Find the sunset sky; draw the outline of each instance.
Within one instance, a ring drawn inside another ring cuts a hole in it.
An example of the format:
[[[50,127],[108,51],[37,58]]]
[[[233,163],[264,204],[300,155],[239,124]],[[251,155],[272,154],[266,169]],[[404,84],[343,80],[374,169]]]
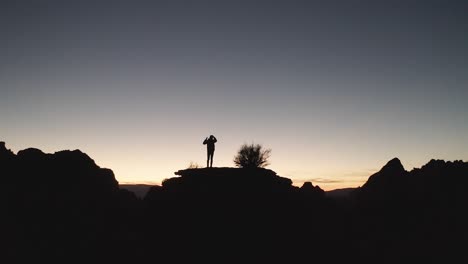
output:
[[[113,169],[119,183],[159,183],[192,162],[206,166],[206,146],[202,145],[203,139],[213,133],[218,139],[214,160],[215,167],[232,167],[234,154],[243,143],[259,143],[272,150],[270,169],[293,180],[296,186],[307,180],[326,189],[359,186],[390,159],[398,156],[407,170],[422,166],[432,158],[468,161],[468,1],[329,1],[222,1],[135,1],[68,1],[64,0],[20,1],[2,1],[0,8],[0,139],[15,152],[32,146],[49,153],[67,149],[80,149],[94,159],[99,166]]]

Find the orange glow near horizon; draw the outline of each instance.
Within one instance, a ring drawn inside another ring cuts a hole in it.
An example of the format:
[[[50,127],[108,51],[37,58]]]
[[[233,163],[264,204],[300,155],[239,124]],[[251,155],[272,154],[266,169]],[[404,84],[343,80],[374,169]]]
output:
[[[35,145],[30,142],[6,142],[7,147],[16,153],[20,150],[30,147],[38,148],[47,153],[52,153],[66,149],[72,150],[79,149],[90,156],[100,167],[112,169],[119,184],[139,184],[160,185],[165,178],[176,177],[174,172],[188,167],[191,162],[203,167],[206,165],[206,147],[201,144],[202,137],[192,137],[173,145],[170,139],[165,142],[159,142],[159,146],[148,144],[136,143],[127,145],[125,141],[113,141],[113,144],[105,145],[105,142],[90,144],[77,145],[52,144],[46,141],[39,145]],[[294,151],[285,151],[280,144],[263,145],[272,149],[271,165],[266,168],[273,170],[280,176],[289,178],[293,181],[293,185],[300,187],[304,182],[309,181],[325,190],[362,186],[367,180],[369,176],[376,172],[395,156],[389,156],[371,159],[365,155],[358,156],[351,153],[341,152],[340,163],[327,158],[332,153],[322,152],[329,155],[320,155],[316,152],[310,152],[293,145],[289,145]],[[241,145],[217,135],[218,139],[214,162],[214,167],[234,167],[232,160],[239,146]],[[399,157],[407,170],[424,165],[431,158],[423,159],[418,163],[411,162]],[[178,138],[175,134],[173,138]]]

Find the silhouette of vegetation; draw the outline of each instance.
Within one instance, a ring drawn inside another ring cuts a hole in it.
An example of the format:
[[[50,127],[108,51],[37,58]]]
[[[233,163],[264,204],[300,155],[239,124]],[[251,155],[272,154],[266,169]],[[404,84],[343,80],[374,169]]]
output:
[[[187,169],[195,169],[200,168],[200,165],[198,163],[191,161],[188,166]]]
[[[255,144],[243,144],[238,151],[237,155],[234,158],[234,162],[237,167],[246,168],[263,168],[270,165],[269,160],[271,153],[271,149],[264,149],[261,144]]]

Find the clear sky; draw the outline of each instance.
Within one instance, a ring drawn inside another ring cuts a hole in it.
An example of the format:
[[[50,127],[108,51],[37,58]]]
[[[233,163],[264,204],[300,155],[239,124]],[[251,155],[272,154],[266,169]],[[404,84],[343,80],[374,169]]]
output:
[[[432,158],[468,160],[468,7],[467,1],[312,1],[202,1],[87,1],[46,0],[32,1],[2,1],[0,10],[0,138],[14,152],[33,146],[49,153],[65,149],[79,149],[91,156],[98,165],[112,169],[120,183],[158,183],[194,162],[202,166],[206,165],[206,148],[201,141],[212,133],[218,138],[213,166],[234,166],[232,159],[242,143],[260,143],[272,150],[270,169],[293,180],[296,185],[309,180],[325,189],[358,186],[390,159],[398,156],[407,170],[421,166]]]

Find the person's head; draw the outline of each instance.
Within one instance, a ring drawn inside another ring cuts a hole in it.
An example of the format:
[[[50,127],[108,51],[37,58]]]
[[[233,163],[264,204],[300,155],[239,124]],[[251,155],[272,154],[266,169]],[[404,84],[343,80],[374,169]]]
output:
[[[212,135],[210,135],[211,140],[213,138],[215,137]]]

